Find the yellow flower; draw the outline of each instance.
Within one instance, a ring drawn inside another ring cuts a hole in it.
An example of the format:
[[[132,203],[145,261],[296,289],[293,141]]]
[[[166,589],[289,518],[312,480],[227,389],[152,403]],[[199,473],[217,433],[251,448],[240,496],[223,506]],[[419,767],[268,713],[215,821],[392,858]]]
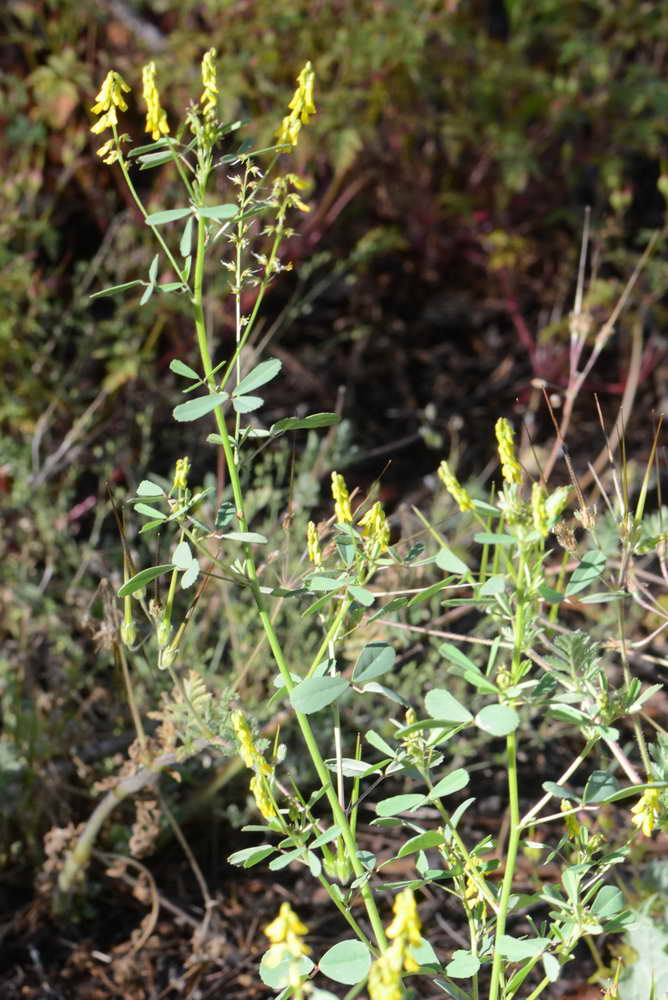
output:
[[[395,899],[393,909],[395,917],[387,929],[387,936],[392,939],[403,937],[413,946],[419,945],[421,940],[421,923],[412,889],[406,888],[399,893]]]
[[[232,713],[231,720],[239,745],[239,755],[248,768],[269,777],[273,772],[270,766],[255,746],[249,724],[241,711],[238,710]]]
[[[309,559],[317,569],[322,566],[322,557],[316,525],[310,520],[307,526],[307,549]]]
[[[438,470],[438,476],[447,490],[458,505],[462,512],[475,509],[470,495],[460,483],[454,474],[450,469],[448,463],[444,459],[441,463]]]
[[[404,959],[402,941],[398,938],[371,966],[368,979],[368,989],[370,1000],[401,1000],[402,994],[401,975]]]
[[[269,790],[267,778],[265,775],[260,773],[253,776],[250,781],[250,790],[253,797],[260,812],[265,819],[270,820],[276,818],[277,814]]]
[[[646,789],[641,797],[631,811],[634,815],[632,817],[632,823],[641,830],[642,834],[646,837],[650,837],[660,817],[660,791],[657,789]]]
[[[187,483],[190,466],[190,461],[187,456],[177,460],[173,482],[172,486],[172,490],[185,489],[187,488]]]
[[[160,97],[156,83],[156,64],[152,61],[142,68],[143,95],[147,108],[145,131],[151,135],[152,139],[157,140],[162,136],[169,133],[169,127],[167,121],[166,113],[160,104]]]
[[[274,968],[287,958],[297,959],[309,954],[311,949],[304,943],[303,936],[309,932],[307,926],[303,924],[291,907],[289,903],[285,902],[281,904],[278,916],[268,925],[264,929],[264,933],[272,943],[266,954],[265,961],[268,966]],[[297,964],[290,974],[290,985],[298,986],[302,978],[299,974],[299,967]]]
[[[532,484],[531,501],[531,509],[533,524],[536,530],[541,536],[546,537],[549,532],[549,525],[546,504],[546,498],[545,491],[541,483],[536,481]]]
[[[127,110],[127,104],[122,95],[123,92],[130,92],[131,88],[116,71],[110,70],[107,75],[95,99],[96,103],[91,109],[94,114],[99,114],[103,112],[109,112],[112,106],[120,108],[123,112]]]
[[[202,60],[201,67],[201,73],[203,85],[203,91],[200,98],[200,103],[203,105],[205,118],[213,118],[217,109],[218,99],[218,91],[215,59],[217,53],[215,48],[211,48],[205,54]]]
[[[387,551],[390,538],[390,528],[380,502],[376,502],[359,521],[359,525],[362,529],[362,533],[369,543],[369,548],[375,548],[379,552]]]
[[[118,124],[117,108],[123,111],[127,110],[127,104],[123,96],[123,92],[127,92],[131,89],[117,72],[109,71],[96,97],[96,102],[91,109],[94,114],[101,116],[89,130],[94,134],[99,134],[107,129]],[[98,155],[103,157],[105,162],[111,163],[118,158],[118,152],[108,143],[103,146]]]
[[[115,143],[114,139],[110,139],[100,147],[95,154],[102,158],[103,162],[107,164],[112,164],[118,160],[120,156],[119,152],[115,147]]]
[[[499,418],[496,423],[495,429],[498,445],[499,458],[502,466],[502,477],[508,484],[522,484],[522,470],[516,455],[514,441],[514,433],[510,422],[505,418]]]
[[[336,472],[332,472],[331,480],[332,496],[335,502],[335,518],[337,523],[352,523],[352,517],[349,494],[344,477]]]
[[[289,104],[290,113],[284,118],[277,132],[277,140],[279,144],[296,145],[302,124],[307,124],[311,115],[316,113],[313,94],[315,75],[309,60],[301,71],[297,79],[297,88]]]

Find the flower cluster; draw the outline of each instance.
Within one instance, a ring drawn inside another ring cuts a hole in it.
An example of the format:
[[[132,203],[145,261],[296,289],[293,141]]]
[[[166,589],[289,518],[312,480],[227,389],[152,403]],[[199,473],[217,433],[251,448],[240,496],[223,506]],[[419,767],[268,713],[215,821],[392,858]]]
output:
[[[309,60],[301,71],[297,79],[298,86],[289,104],[290,113],[284,118],[277,132],[277,140],[279,144],[288,144],[294,147],[297,143],[302,124],[307,124],[311,115],[316,113],[313,94],[315,75]]]
[[[310,949],[305,943],[303,939],[308,932],[308,927],[301,921],[288,902],[281,903],[278,916],[264,928],[264,934],[269,938],[271,945],[265,957],[265,962],[269,967],[274,968],[287,959],[297,961],[291,962],[288,985],[293,988],[299,988],[302,977],[300,973],[298,961],[301,957],[309,954]]]
[[[448,492],[458,505],[461,512],[465,512],[474,509],[472,498],[466,490],[460,483],[448,465],[447,461],[443,460],[440,465],[438,471],[438,476]]]
[[[366,540],[366,546],[367,554],[377,554],[388,550],[390,536],[390,529],[387,519],[380,502],[376,502],[359,521],[359,525],[362,529],[362,533]]]
[[[352,523],[352,517],[349,493],[344,477],[340,474],[336,472],[332,472],[331,481],[332,496],[335,502],[335,519],[337,523]]]
[[[271,792],[270,781],[273,775],[273,769],[256,747],[249,724],[241,711],[234,711],[231,718],[232,724],[239,745],[239,755],[247,767],[255,772],[250,782],[250,791],[262,816],[268,820],[276,818],[277,812]]]
[[[659,789],[653,788],[645,790],[639,800],[631,809],[632,815],[632,823],[639,828],[644,836],[650,837],[660,817],[661,812],[660,799],[660,793]]]
[[[153,140],[158,140],[163,135],[167,135],[169,131],[166,114],[160,103],[160,97],[156,83],[156,64],[152,61],[143,67],[142,75],[143,89],[143,95],[147,108],[145,131],[151,135]]]
[[[217,107],[219,90],[218,92],[216,66],[215,61],[217,52],[215,48],[211,48],[205,54],[202,60],[201,67],[201,71],[203,87],[203,91],[200,98],[200,102],[203,106],[205,119],[210,120],[214,118]]]
[[[307,527],[307,551],[310,562],[317,568],[321,567],[322,563],[322,555],[320,547],[317,528],[313,521],[309,521]]]
[[[185,490],[187,487],[188,476],[190,468],[190,461],[188,457],[177,459],[172,487],[172,491]]]
[[[522,470],[516,455],[514,440],[514,433],[510,422],[505,418],[498,418],[495,427],[495,432],[498,444],[498,451],[502,469],[502,475],[505,482],[509,484],[522,484]]]
[[[107,74],[98,94],[95,98],[96,102],[91,109],[94,114],[102,116],[91,126],[90,131],[94,134],[100,134],[108,128],[114,129],[114,138],[108,140],[97,151],[97,155],[101,157],[105,163],[111,164],[120,158],[116,143],[116,137],[115,128],[118,123],[117,110],[126,111],[128,106],[122,94],[130,92],[131,88],[116,71],[111,70]]]
[[[397,895],[393,906],[394,918],[386,930],[387,936],[393,943],[373,964],[369,972],[368,987],[370,1000],[402,1000],[402,972],[415,972],[420,968],[410,949],[421,945],[421,924],[412,890],[407,887]]]

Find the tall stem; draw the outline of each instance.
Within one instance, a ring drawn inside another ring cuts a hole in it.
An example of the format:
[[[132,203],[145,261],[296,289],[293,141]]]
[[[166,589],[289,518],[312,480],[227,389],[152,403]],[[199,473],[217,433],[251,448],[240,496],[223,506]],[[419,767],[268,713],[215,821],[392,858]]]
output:
[[[506,922],[521,832],[520,827],[519,801],[517,771],[517,745],[516,732],[508,734],[506,752],[510,813],[510,827],[505,864],[505,871],[496,923],[494,952],[489,1000],[498,1000],[501,980],[503,958],[499,950],[499,939],[505,934]]]
[[[307,716],[299,712],[294,712],[317,774],[328,800],[335,823],[339,826],[356,878],[364,878],[365,871],[358,857],[356,844],[346,815],[338,800],[331,778],[314,736]],[[203,287],[206,233],[206,222],[200,218],[198,224],[193,298],[192,302],[195,321],[197,341],[205,377],[210,391],[216,391],[212,373],[212,362],[208,344],[203,302]],[[251,545],[245,544],[245,570],[259,617],[276,663],[288,693],[295,687],[280,644],[260,591]],[[214,414],[226,462],[240,530],[247,531],[242,490],[233,446],[227,427],[222,407],[216,407]],[[359,887],[379,949],[385,952],[387,943],[383,926],[373,893],[365,880]]]

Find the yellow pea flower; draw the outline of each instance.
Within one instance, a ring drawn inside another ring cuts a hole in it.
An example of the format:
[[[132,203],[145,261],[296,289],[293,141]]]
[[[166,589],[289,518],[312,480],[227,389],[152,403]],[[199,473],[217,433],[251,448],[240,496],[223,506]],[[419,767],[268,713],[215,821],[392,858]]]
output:
[[[387,519],[380,502],[376,502],[359,521],[359,525],[362,529],[362,533],[368,542],[368,548],[375,548],[375,552],[381,552],[387,551],[389,545],[390,535],[390,529]]]
[[[116,71],[110,70],[107,75],[95,99],[96,103],[91,108],[92,114],[101,115],[97,122],[91,127],[90,131],[95,134],[99,134],[108,128],[117,125],[118,121],[116,109],[127,111],[127,104],[123,96],[123,92],[130,92],[130,87]],[[107,149],[105,155],[109,154]]]
[[[310,520],[307,526],[307,550],[309,559],[316,569],[322,566],[322,557],[316,525]]]
[[[201,67],[201,73],[203,85],[203,91],[200,98],[200,102],[204,108],[204,114],[207,119],[213,118],[217,109],[219,91],[217,84],[217,76],[215,60],[217,53],[216,48],[211,48],[205,54],[202,60]]]
[[[646,789],[641,797],[631,810],[632,815],[632,823],[641,830],[642,834],[646,837],[650,837],[660,817],[660,791],[657,789]]]
[[[472,498],[451,470],[446,460],[441,462],[438,471],[438,476],[448,492],[458,505],[461,512],[465,512],[474,509]]]
[[[166,114],[160,103],[160,97],[156,83],[156,67],[153,60],[142,68],[143,97],[147,107],[145,130],[154,140],[158,140],[161,136],[169,133],[169,129]]]
[[[314,86],[315,76],[310,60],[304,66],[297,79],[298,86],[289,104],[289,113],[283,120],[277,134],[277,143],[296,146],[302,124],[307,124],[311,115],[316,114],[316,108],[314,102]]]
[[[332,472],[331,481],[332,496],[335,502],[335,518],[337,523],[352,523],[352,517],[349,494],[344,477],[336,472]]]
[[[497,438],[499,458],[501,463],[503,479],[510,484],[522,484],[522,470],[516,455],[514,440],[514,433],[510,422],[505,418],[498,418],[495,427],[495,433]]]

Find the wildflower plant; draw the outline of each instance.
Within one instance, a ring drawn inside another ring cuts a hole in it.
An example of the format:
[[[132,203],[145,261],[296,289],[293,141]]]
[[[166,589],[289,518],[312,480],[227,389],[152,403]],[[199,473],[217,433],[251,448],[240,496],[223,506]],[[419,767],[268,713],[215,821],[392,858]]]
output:
[[[565,512],[574,491],[527,480],[509,420],[496,422],[501,488],[483,500],[461,484],[445,460],[437,476],[459,511],[474,524],[471,554],[464,560],[424,517],[437,551],[392,541],[389,522],[381,502],[355,504],[342,473],[331,476],[331,518],[307,527],[302,578],[293,587],[276,586],[257,558],[268,541],[249,520],[243,482],[259,441],[265,446],[287,431],[325,427],[338,421],[334,414],[289,417],[267,426],[258,419],[264,400],[255,393],[279,375],[281,362],[271,357],[247,370],[246,357],[266,288],[284,266],[278,253],[295,211],[305,210],[297,175],[271,175],[315,110],[312,66],[305,65],[275,146],[261,150],[228,147],[242,123],[218,120],[215,51],[202,60],[202,94],[174,135],[162,108],[153,64],[143,71],[149,144],[135,148],[118,128],[129,86],[112,70],[96,98],[94,133],[113,132],[99,153],[122,174],[159,248],[146,277],[96,293],[103,296],[142,286],[142,304],[155,293],[180,295],[191,312],[199,359],[197,370],[179,358],[170,362],[186,397],[172,412],[178,424],[214,420],[206,441],[220,450],[226,474],[219,498],[189,485],[189,457],[179,459],[169,488],[144,478],[129,502],[147,535],[159,533],[167,561],[139,569],[125,553],[122,639],[130,659],[146,627],[155,634],[156,666],[170,677],[175,689],[165,714],[186,755],[205,745],[235,750],[251,773],[250,792],[263,822],[250,827],[264,842],[231,854],[231,863],[247,868],[266,863],[272,871],[301,865],[320,885],[349,928],[348,936],[313,961],[306,926],[286,902],[264,931],[271,944],[261,964],[261,979],[284,997],[318,996],[314,976],[368,991],[371,1000],[396,1000],[408,995],[408,978],[423,975],[457,1000],[537,998],[560,976],[580,940],[623,928],[628,919],[622,892],[605,878],[623,860],[636,829],[645,837],[666,823],[667,745],[662,735],[649,747],[639,717],[654,688],[643,689],[629,669],[621,607],[639,594],[628,584],[637,547],[664,544],[642,530],[646,485],[635,513],[623,496],[615,561],[599,542],[597,516],[579,505],[588,548],[581,552]],[[197,672],[182,662],[182,642],[196,606],[213,582],[249,593],[276,667],[274,701],[291,711],[312,768],[315,790],[301,790],[277,735],[270,753],[244,709],[218,705]],[[366,621],[396,622],[402,610],[437,594],[450,607],[476,608],[481,627],[438,648],[449,682],[426,691],[420,704],[409,705],[391,689],[396,652],[385,638],[363,643],[352,668],[346,662],[346,645]],[[454,751],[462,737],[503,747],[508,833],[472,840],[462,832],[462,820],[477,798],[454,799],[472,780]],[[576,755],[523,813],[517,761],[536,728],[570,728]],[[616,609],[623,682],[614,688],[605,669],[606,650],[589,635],[557,620],[575,596]],[[235,316],[235,341],[222,361],[205,310],[206,256],[222,256]],[[454,897],[462,908],[468,946],[438,955],[418,911],[424,889],[434,898]],[[288,662],[281,639],[278,601],[299,601],[304,615],[321,624],[322,638],[309,662]],[[136,191],[132,172],[172,163],[183,184],[185,204],[149,213]],[[344,756],[346,705],[353,698],[364,704],[385,702],[394,716],[356,736],[352,757]],[[359,823],[371,810],[371,826],[399,830],[403,840],[392,855],[380,858],[360,845]],[[388,595],[383,586],[388,573],[410,573],[416,565],[434,567],[440,578],[425,590]],[[598,811],[635,797],[624,835],[609,845],[595,825]],[[515,878],[521,852],[546,867],[535,891],[518,893]],[[100,824],[88,826],[61,877],[61,891],[71,887]],[[631,720],[638,760],[620,748],[620,720]],[[390,862],[411,859],[412,870],[397,880],[386,873]],[[180,616],[177,593],[195,593],[190,610]],[[134,708],[138,737],[150,763],[150,750]],[[329,716],[330,726],[314,725],[322,712]],[[251,288],[255,299],[247,312],[245,292]],[[382,915],[391,894],[393,917]],[[132,707],[130,671],[124,671]]]

